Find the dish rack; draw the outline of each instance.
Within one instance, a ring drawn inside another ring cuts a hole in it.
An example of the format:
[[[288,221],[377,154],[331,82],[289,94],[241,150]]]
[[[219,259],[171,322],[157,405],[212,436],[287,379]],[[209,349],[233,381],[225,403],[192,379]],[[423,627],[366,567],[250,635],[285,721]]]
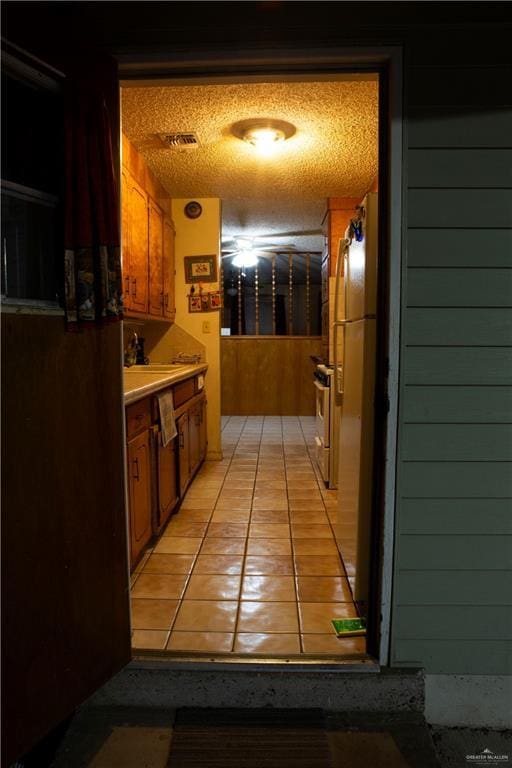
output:
[[[181,353],[172,358],[172,363],[191,364],[195,364],[201,361],[201,354],[193,354]]]

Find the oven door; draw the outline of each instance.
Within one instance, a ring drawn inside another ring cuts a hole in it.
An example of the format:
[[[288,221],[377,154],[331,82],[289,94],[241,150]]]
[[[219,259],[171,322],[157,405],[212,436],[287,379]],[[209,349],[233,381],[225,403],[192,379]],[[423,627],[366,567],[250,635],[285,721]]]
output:
[[[325,386],[317,380],[314,381],[316,397],[316,435],[324,448],[329,448],[330,442],[330,388]]]

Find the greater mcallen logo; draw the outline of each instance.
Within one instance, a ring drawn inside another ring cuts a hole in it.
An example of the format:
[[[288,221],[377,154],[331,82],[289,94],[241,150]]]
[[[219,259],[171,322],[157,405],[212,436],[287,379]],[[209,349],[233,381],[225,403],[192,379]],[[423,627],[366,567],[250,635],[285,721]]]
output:
[[[466,755],[466,761],[471,764],[475,765],[503,763],[509,763],[509,756],[504,754],[496,754],[486,747],[481,753],[474,755]]]

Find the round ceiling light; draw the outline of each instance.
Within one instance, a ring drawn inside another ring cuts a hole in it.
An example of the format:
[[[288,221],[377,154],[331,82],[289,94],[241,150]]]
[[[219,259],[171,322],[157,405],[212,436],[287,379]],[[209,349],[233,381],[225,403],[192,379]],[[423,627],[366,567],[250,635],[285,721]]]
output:
[[[260,154],[264,155],[268,155],[272,154],[277,146],[296,133],[296,128],[292,124],[282,120],[277,120],[265,118],[259,118],[240,121],[232,125],[232,132],[236,137],[253,145]]]

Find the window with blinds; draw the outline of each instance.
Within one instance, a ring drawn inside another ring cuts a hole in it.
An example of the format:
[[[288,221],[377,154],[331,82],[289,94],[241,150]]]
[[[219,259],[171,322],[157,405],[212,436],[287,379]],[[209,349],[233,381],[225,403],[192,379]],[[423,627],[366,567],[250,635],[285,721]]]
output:
[[[238,269],[225,258],[221,266],[221,289],[223,296],[222,329],[223,335],[321,336],[321,253],[299,253],[274,253],[260,258],[256,267]]]

